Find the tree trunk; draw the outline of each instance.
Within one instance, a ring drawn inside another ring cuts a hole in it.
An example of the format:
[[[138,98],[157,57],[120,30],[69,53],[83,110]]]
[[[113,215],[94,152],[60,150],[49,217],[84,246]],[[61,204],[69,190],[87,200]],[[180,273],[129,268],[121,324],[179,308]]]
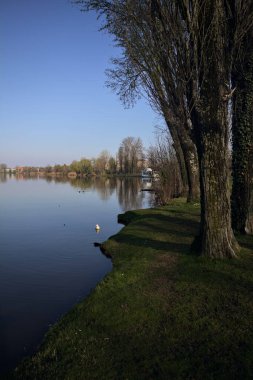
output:
[[[232,209],[232,226],[234,230],[243,233],[247,233],[247,228],[246,224],[249,213],[250,201],[250,190],[253,173],[253,100],[253,37],[247,47],[247,51],[242,64],[238,63],[234,69],[233,82],[236,89],[234,96],[233,109],[233,122],[232,126],[233,138],[233,154],[232,159],[233,181],[231,201]]]
[[[180,140],[185,162],[188,184],[188,192],[187,201],[190,202],[195,201],[199,201],[200,196],[199,177],[199,170],[198,163],[197,150],[195,145],[190,137],[186,127],[181,127],[180,132]]]
[[[206,3],[205,14],[203,20],[203,31],[206,35],[207,43],[203,46],[197,46],[198,52],[198,57],[203,56],[203,63],[198,73],[201,86],[197,88],[198,96],[195,100],[194,113],[194,130],[198,153],[201,197],[201,227],[198,239],[199,248],[202,255],[212,258],[232,258],[236,256],[236,250],[239,248],[234,237],[231,225],[231,214],[229,184],[228,151],[228,134],[229,130],[227,90],[226,83],[229,83],[229,58],[223,36],[226,35],[225,22],[226,18],[223,1],[215,0]]]
[[[195,201],[199,201],[199,197],[200,193],[199,188],[198,162],[196,146],[191,138],[187,129],[188,127],[183,124],[182,121],[177,121],[175,124],[175,121],[171,122],[164,112],[164,116],[173,141],[173,146],[175,150],[179,165],[182,181],[185,192],[187,195],[187,202]]]
[[[201,254],[213,258],[230,258],[235,257],[238,246],[235,240],[231,226],[229,185],[229,180],[227,139],[222,132],[223,123],[220,125],[216,125],[217,129],[214,133],[212,128],[213,124],[208,128],[206,123],[204,129],[202,129],[198,146],[200,173],[201,207],[201,226],[200,235],[198,238],[199,247]],[[209,137],[211,132],[212,138]]]
[[[175,124],[169,123],[166,119],[166,123],[171,135],[173,143],[173,147],[175,151],[179,166],[180,174],[183,187],[183,192],[186,193],[188,192],[188,182],[186,166],[184,155],[180,142],[177,129],[174,125]]]

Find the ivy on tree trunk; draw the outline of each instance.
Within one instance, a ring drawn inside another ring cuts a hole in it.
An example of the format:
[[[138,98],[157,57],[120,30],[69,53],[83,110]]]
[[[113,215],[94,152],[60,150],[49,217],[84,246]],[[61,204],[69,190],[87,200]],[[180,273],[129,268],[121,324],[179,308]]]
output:
[[[243,233],[249,233],[250,229],[246,226],[250,207],[251,185],[253,174],[253,37],[245,47],[247,50],[242,62],[239,61],[235,66],[233,74],[233,83],[236,89],[233,101],[233,116],[232,129],[233,137],[232,141],[233,151],[232,159],[233,179],[231,202],[232,206],[232,225],[234,230]]]

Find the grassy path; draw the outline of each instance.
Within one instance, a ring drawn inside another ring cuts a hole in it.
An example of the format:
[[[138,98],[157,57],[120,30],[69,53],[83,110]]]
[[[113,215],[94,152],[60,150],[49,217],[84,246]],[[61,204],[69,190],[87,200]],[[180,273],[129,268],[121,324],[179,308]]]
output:
[[[161,208],[129,212],[119,217],[128,225],[119,233],[108,240],[103,247],[112,257],[114,269],[96,288],[88,298],[78,305],[50,330],[39,352],[32,358],[25,361],[15,373],[15,379],[88,379],[126,379],[131,380],[156,379],[253,379],[253,333],[252,329],[253,313],[253,237],[238,237],[243,248],[238,260],[212,261],[189,254],[189,247],[198,229],[199,210],[197,205],[187,205],[177,201],[168,206]]]

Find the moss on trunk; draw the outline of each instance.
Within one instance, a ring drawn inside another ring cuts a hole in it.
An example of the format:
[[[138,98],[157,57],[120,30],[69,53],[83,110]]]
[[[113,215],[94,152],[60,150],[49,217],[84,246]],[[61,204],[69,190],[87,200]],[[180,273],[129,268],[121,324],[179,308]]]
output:
[[[247,52],[242,62],[237,62],[234,67],[233,80],[236,89],[233,104],[233,124],[232,128],[233,134],[233,157],[232,161],[233,175],[232,198],[231,196],[232,206],[232,225],[234,230],[243,233],[247,233],[247,219],[249,214],[250,202],[250,195],[253,167],[253,38],[251,38],[251,43],[247,42]]]

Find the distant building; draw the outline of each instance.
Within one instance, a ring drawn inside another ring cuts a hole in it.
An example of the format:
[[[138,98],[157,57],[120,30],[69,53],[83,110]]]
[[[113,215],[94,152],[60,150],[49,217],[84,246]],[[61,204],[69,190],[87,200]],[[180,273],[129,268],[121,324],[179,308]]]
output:
[[[152,178],[153,174],[153,170],[150,168],[146,168],[142,170],[141,173],[142,178]]]
[[[16,173],[18,174],[22,174],[24,171],[24,167],[18,166],[15,168]]]

